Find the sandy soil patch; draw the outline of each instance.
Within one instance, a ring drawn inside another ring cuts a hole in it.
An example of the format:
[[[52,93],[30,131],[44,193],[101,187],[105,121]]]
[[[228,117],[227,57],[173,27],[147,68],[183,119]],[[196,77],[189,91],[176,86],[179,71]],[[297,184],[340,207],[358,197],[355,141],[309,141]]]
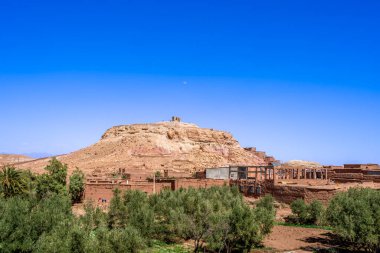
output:
[[[264,241],[265,248],[266,247],[272,248],[279,252],[289,251],[302,252],[311,252],[318,249],[333,247],[331,244],[330,236],[331,231],[321,229],[284,226],[277,225],[273,228],[272,232]]]

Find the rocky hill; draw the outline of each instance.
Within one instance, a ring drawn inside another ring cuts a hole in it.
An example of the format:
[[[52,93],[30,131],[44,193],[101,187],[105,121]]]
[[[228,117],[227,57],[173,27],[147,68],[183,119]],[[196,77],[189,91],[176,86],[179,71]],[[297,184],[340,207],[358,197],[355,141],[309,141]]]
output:
[[[193,124],[172,121],[149,124],[140,124],[117,126],[113,127],[106,131],[98,142],[88,147],[69,154],[57,157],[61,161],[68,164],[71,172],[77,166],[87,174],[100,174],[116,172],[124,168],[126,173],[142,177],[151,174],[155,171],[169,170],[170,174],[189,175],[193,172],[216,166],[247,164],[252,165],[265,164],[263,159],[243,149],[230,133],[211,129],[200,128]],[[37,172],[43,172],[42,168],[46,165],[48,159],[41,159],[17,165],[23,168],[30,168]]]
[[[0,154],[0,166],[22,162],[33,160],[34,158],[23,155],[11,154]]]

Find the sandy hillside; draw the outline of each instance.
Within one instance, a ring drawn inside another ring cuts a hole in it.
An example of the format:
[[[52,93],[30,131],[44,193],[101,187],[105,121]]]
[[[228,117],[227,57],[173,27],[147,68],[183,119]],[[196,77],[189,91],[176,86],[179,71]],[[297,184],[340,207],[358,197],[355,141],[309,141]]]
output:
[[[8,165],[9,164],[13,164],[15,163],[29,161],[34,159],[34,158],[23,155],[11,154],[0,154],[0,166]]]
[[[193,124],[177,122],[161,122],[150,124],[140,124],[116,126],[111,128],[106,131],[98,142],[88,147],[69,154],[57,157],[61,161],[69,165],[69,173],[77,166],[87,174],[92,174],[94,171],[98,173],[110,173],[124,168],[127,173],[147,175],[151,175],[154,171],[168,169],[169,173],[189,175],[195,171],[203,170],[203,168],[227,165],[249,164],[251,165],[264,164],[264,160],[243,149],[230,133],[211,129],[201,128]],[[41,159],[33,161],[19,164],[18,167],[25,168],[30,168],[34,171],[39,172],[43,172],[43,168],[49,159]]]

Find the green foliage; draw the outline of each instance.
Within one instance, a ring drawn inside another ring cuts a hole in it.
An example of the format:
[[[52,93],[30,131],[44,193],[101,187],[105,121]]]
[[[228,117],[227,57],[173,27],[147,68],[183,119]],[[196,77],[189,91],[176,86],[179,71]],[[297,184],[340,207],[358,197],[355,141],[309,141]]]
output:
[[[372,189],[357,188],[355,189],[351,189],[347,192],[341,193],[334,197],[331,201],[327,210],[327,219],[337,235],[348,244],[357,249],[363,249],[367,251],[375,251],[380,249],[380,192]]]
[[[305,224],[308,219],[308,207],[304,200],[302,199],[298,199],[294,201],[293,201],[290,206],[292,211],[292,214],[296,216],[296,222],[300,223]]]
[[[210,250],[225,251],[229,251],[233,249],[249,249],[255,246],[259,245],[264,235],[268,233],[274,221],[274,212],[269,211],[265,211],[263,206],[253,209],[246,205],[240,194],[236,189],[228,187],[214,187],[207,189],[193,189],[174,191],[165,191],[151,198],[154,207],[157,224],[156,225],[156,230],[161,232],[162,237],[159,239],[172,240],[178,237],[182,239],[190,239],[194,241],[194,252],[198,251],[202,248],[206,247]],[[268,209],[272,210],[273,206],[269,202],[269,196],[267,200]],[[261,216],[266,212],[266,216]]]
[[[150,205],[148,196],[144,193],[140,191],[126,191],[124,195],[124,203],[126,208],[128,224],[137,229],[141,235],[145,238],[152,238],[155,232],[155,228],[154,213],[153,209]]]
[[[68,195],[64,184],[67,171],[67,167],[54,158],[46,168],[48,173],[39,176],[35,176],[29,172],[25,174],[29,180],[27,185],[34,194],[19,194],[15,190],[5,198],[0,198],[0,252],[66,252],[85,253],[89,252],[102,253],[127,252],[137,252],[150,246],[157,247],[157,240],[169,242],[177,242],[190,239],[194,242],[194,251],[206,250],[224,252],[248,250],[260,244],[265,235],[269,233],[273,225],[275,210],[273,206],[273,198],[268,196],[259,201],[255,208],[250,208],[243,200],[242,196],[236,188],[224,187],[214,187],[207,189],[191,189],[175,191],[168,190],[149,196],[140,191],[127,191],[123,193],[116,188],[107,214],[90,203],[85,203],[85,214],[80,217],[76,217],[72,214],[71,207],[72,201],[78,199],[73,197],[75,192],[80,192],[79,182],[83,179],[83,175],[77,170],[70,179],[70,195]],[[181,247],[170,247],[158,252],[188,252]]]
[[[70,195],[73,203],[75,203],[80,202],[83,196],[84,190],[84,173],[78,168],[76,168],[70,177],[69,192]]]
[[[66,185],[67,169],[67,165],[62,163],[59,161],[54,157],[50,160],[48,165],[45,168],[45,170],[47,170],[52,179],[58,183],[64,185]]]
[[[106,227],[107,223],[106,222],[107,214],[103,212],[100,208],[94,206],[92,202],[86,202],[84,206],[85,211],[84,215],[80,217],[80,220],[82,224],[82,228],[87,231],[90,232],[97,229],[101,227]]]
[[[109,230],[103,227],[93,232],[90,236],[89,242],[87,243],[86,252],[113,253],[124,252],[128,253],[129,252],[133,253],[138,251],[144,248],[144,243],[141,237],[137,231],[133,227],[119,228]]]
[[[29,220],[28,215],[31,209],[31,205],[30,201],[23,199],[19,197],[15,197],[7,199],[1,199],[0,210],[1,215],[0,218],[0,252],[13,252],[22,251],[28,252],[32,249],[34,241],[26,232],[30,230],[29,226]]]
[[[79,200],[83,192],[83,174],[77,169],[70,178],[69,196],[66,189],[67,166],[53,158],[46,168],[47,174],[36,176],[29,171],[19,171],[12,167],[4,167],[0,174],[0,251],[5,253],[22,252],[28,253],[37,252],[97,253],[138,252],[153,245],[153,252],[187,252],[182,247],[172,246],[157,247],[157,241],[174,242],[189,240],[194,241],[194,251],[243,252],[260,245],[262,240],[271,230],[274,224],[275,210],[272,197],[268,195],[257,202],[254,208],[249,207],[244,201],[237,188],[223,187],[214,187],[207,189],[183,189],[176,191],[168,190],[149,196],[139,191],[127,191],[123,193],[116,189],[110,204],[109,211],[105,213],[91,203],[85,203],[85,215],[76,218],[71,212],[71,202]],[[337,235],[347,244],[358,250],[373,251],[380,250],[380,191],[368,189],[351,189],[347,192],[338,194],[330,203],[326,212],[320,202],[316,201],[309,204],[300,199],[291,203],[292,215],[289,220],[303,226],[315,226],[325,219]]]
[[[261,227],[260,228],[261,232],[263,236],[269,234],[275,223],[275,221],[273,217],[275,217],[276,213],[276,209],[274,205],[274,199],[271,195],[267,195],[259,201],[256,206],[256,218],[259,222]]]
[[[117,187],[114,191],[114,195],[111,201],[109,210],[108,215],[108,224],[109,228],[123,228],[126,226],[127,222],[127,210],[121,196],[121,192]]]
[[[33,197],[35,194],[36,185],[37,175],[33,173],[29,170],[19,170],[24,180],[26,189],[26,194],[24,194],[24,196]]]
[[[37,176],[27,171],[23,172],[10,168],[3,170],[5,187],[1,187],[4,198],[0,198],[0,252],[65,252],[69,253],[102,252],[106,253],[127,252],[136,252],[145,247],[145,241],[139,232],[144,230],[144,236],[148,236],[144,224],[153,224],[152,218],[147,222],[142,222],[147,213],[139,204],[144,203],[149,206],[147,196],[140,192],[133,192],[132,199],[126,196],[122,198],[119,191],[115,191],[115,196],[112,200],[110,210],[108,214],[95,207],[90,203],[86,203],[85,208],[86,213],[81,217],[77,218],[73,216],[71,209],[71,200],[77,200],[83,189],[83,174],[77,169],[71,178],[70,197],[67,193],[66,184],[67,166],[53,158],[46,168],[47,173]],[[135,218],[134,209],[140,210]],[[145,197],[143,202],[140,197]],[[152,211],[149,216],[153,217]]]
[[[57,194],[62,195],[66,195],[67,191],[66,192],[66,187],[61,184],[60,184],[55,181],[47,174],[44,174],[37,176],[36,191],[37,197],[40,199],[46,198],[51,196],[52,195]]]
[[[62,163],[55,158],[54,157],[44,169],[49,173],[40,175],[37,177],[36,192],[39,199],[45,198],[51,195],[57,194],[62,195],[67,195],[66,185],[67,169],[67,165]]]
[[[61,252],[82,253],[86,252],[85,247],[86,249],[86,236],[83,230],[79,227],[75,225],[72,227],[61,225],[56,227],[52,232],[43,234],[37,242],[34,252],[42,253],[47,252]]]
[[[156,171],[155,173],[155,177],[158,178],[162,177],[161,176],[161,172],[160,171]]]
[[[294,201],[291,204],[292,216],[288,217],[288,221],[292,223],[305,224],[320,224],[321,221],[325,211],[323,206],[321,202],[315,200],[310,204],[309,205],[305,203],[303,199],[298,199]]]
[[[214,247],[214,249],[219,251],[223,250],[229,252],[233,250],[237,250],[241,251],[245,250],[249,250],[253,247],[259,246],[265,235],[267,235],[271,230],[274,224],[275,210],[272,196],[268,195],[259,201],[254,209],[247,206],[241,198],[235,198],[230,204],[231,212],[227,212],[227,217],[220,216],[219,222],[221,225],[221,229],[216,230],[218,236],[213,235],[213,243],[210,244],[219,247]],[[225,221],[229,221],[226,224]]]
[[[325,209],[321,202],[316,200],[314,200],[309,206],[309,215],[310,223],[315,224],[320,224],[322,223],[322,219],[325,213]]]
[[[143,251],[145,253],[189,253],[190,251],[190,250],[179,244],[170,244],[163,242],[154,240],[151,247]]]
[[[245,205],[241,205],[240,203],[236,203],[233,207],[232,211],[229,218],[229,230],[224,239],[225,243],[225,247],[229,253],[233,248],[237,248],[241,250],[246,249],[250,250],[254,245],[258,245],[261,241],[263,239],[259,229],[259,225],[256,221],[255,212]]]
[[[11,167],[5,166],[7,167],[3,167],[1,172],[0,173],[0,193],[3,197],[8,198],[14,196],[25,194],[27,192],[28,188],[27,178],[21,173],[22,172],[17,170],[13,167]]]
[[[166,190],[151,196],[139,191],[126,191],[123,196],[120,191],[115,189],[107,217],[107,226],[111,231],[132,228],[145,239],[142,242],[152,245],[155,239],[172,242],[191,239],[194,243],[194,251],[196,252],[203,248],[210,250],[227,251],[249,249],[260,244],[265,235],[269,233],[274,223],[275,210],[273,204],[273,199],[270,195],[262,199],[254,209],[250,208],[243,200],[241,195],[235,188],[225,187],[215,187],[207,189],[191,189],[175,191]],[[87,218],[86,224],[93,224],[89,215],[95,212],[91,209]],[[94,227],[94,225],[86,225]]]
[[[39,202],[35,199],[31,198],[27,199],[28,198],[13,197],[2,201],[1,206],[0,227],[0,252],[32,252],[37,250],[36,245],[41,236],[50,234],[59,226],[64,226],[69,227],[72,220],[70,200],[62,196],[52,196],[52,197]]]
[[[211,233],[214,223],[209,221],[211,221],[213,217],[212,217],[217,210],[218,206],[207,198],[203,192],[190,189],[189,191],[185,192],[185,196],[183,196],[182,209],[177,210],[177,219],[182,219],[182,223],[178,230],[183,233],[179,234],[185,239],[190,239],[194,240],[195,252],[199,249],[201,241]]]

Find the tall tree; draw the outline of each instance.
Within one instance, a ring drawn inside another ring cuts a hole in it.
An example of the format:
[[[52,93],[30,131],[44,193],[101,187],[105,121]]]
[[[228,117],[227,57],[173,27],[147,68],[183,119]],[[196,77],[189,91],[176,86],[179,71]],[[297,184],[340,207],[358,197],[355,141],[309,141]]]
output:
[[[78,168],[76,168],[76,169],[70,177],[69,190],[69,192],[71,196],[72,202],[75,203],[80,202],[83,196],[84,190],[84,173]]]
[[[66,185],[67,169],[67,165],[62,163],[55,158],[54,157],[44,169],[49,173],[38,176],[37,180],[36,191],[37,195],[40,199],[51,195],[52,194],[59,194],[63,195],[67,194]]]
[[[108,214],[108,224],[109,228],[125,228],[125,227],[127,223],[127,210],[125,205],[121,197],[121,192],[117,187],[114,191],[114,194],[112,199],[110,203],[110,206]]]
[[[62,163],[54,157],[49,161],[49,163],[45,168],[45,170],[47,170],[49,175],[58,183],[62,185],[66,185],[67,169],[67,164],[64,164]]]

